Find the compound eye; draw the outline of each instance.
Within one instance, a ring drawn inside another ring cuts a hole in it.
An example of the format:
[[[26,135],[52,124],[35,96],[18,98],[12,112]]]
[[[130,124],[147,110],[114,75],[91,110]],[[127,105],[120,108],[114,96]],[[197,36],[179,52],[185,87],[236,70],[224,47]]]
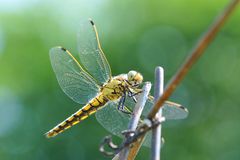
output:
[[[137,84],[141,84],[143,80],[143,76],[139,73],[137,73],[134,78],[134,80],[136,83]]]
[[[136,71],[129,71],[128,74],[128,80],[131,81],[133,80],[137,73]]]

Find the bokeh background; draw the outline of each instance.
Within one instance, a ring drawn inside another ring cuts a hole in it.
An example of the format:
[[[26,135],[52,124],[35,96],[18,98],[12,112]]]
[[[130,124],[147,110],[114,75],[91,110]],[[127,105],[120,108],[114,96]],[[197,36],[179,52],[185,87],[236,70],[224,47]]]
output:
[[[165,68],[165,79],[166,83],[175,72],[198,39],[215,17],[228,2],[228,0],[198,0],[140,1],[136,0],[128,1],[94,0],[70,1],[24,0],[0,0],[0,160],[25,160],[32,159],[59,160],[110,159],[105,157],[97,150],[101,140],[108,132],[98,124],[94,116],[53,139],[46,139],[43,134],[58,123],[80,108],[81,106],[73,102],[63,93],[58,84],[51,67],[48,52],[51,47],[62,45],[76,55],[77,51],[76,36],[80,20],[90,17],[94,20],[98,28],[103,48],[112,68],[113,75],[124,73],[134,69],[142,73],[146,81],[154,81],[154,68],[159,65]],[[184,160],[208,160],[212,159],[225,160],[240,160],[240,100],[239,96],[240,62],[240,6],[228,21],[209,48],[207,52],[193,68],[171,98],[173,100],[187,106],[190,112],[189,117],[185,120],[166,122],[163,128],[163,133],[166,142],[162,152],[162,159],[169,160],[173,159]],[[136,159],[146,159],[150,157],[149,149],[143,148]]]

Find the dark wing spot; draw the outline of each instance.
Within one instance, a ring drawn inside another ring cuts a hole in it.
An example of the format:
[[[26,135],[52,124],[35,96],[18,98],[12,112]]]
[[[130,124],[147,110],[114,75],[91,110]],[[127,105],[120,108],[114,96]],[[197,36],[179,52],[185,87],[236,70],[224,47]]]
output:
[[[93,21],[90,19],[89,20],[92,26],[93,25],[94,26],[95,25]]]
[[[60,48],[64,51],[68,51],[63,47]]]

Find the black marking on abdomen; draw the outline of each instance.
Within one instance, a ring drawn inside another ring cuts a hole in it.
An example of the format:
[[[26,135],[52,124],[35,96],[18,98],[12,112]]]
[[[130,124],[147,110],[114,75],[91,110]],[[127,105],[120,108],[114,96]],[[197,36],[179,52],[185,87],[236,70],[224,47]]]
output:
[[[91,107],[92,108],[93,107],[97,107],[93,105],[92,105],[91,101],[89,104]]]
[[[69,121],[68,118],[65,122],[67,123],[64,125],[71,126],[72,126],[72,121]]]
[[[81,117],[75,114],[73,116],[72,122],[74,119],[81,120],[79,118]]]
[[[54,128],[48,132],[46,133],[48,137],[52,137],[55,136],[60,133],[64,131],[70,127],[80,122],[84,119],[88,117],[95,112],[100,108],[106,104],[108,100],[103,95],[102,97],[98,96],[87,104],[80,110],[78,111],[67,119]],[[97,106],[93,105],[94,102],[95,104],[97,100],[99,104]],[[102,103],[99,99],[99,98],[103,98],[102,101]],[[86,107],[88,108],[86,111]]]
[[[95,99],[98,101],[100,107],[101,104],[102,106],[102,102],[100,102],[100,100],[96,97]],[[93,106],[96,107],[98,106]]]

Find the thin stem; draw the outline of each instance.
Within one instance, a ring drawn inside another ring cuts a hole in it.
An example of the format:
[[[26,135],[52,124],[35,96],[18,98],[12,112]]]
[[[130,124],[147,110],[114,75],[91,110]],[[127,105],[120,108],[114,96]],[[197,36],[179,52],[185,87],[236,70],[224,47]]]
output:
[[[150,82],[146,82],[143,87],[142,92],[141,94],[140,92],[139,98],[137,102],[133,111],[133,114],[131,119],[129,123],[128,130],[131,131],[135,131],[138,125],[139,120],[146,102],[148,98],[149,93],[151,89],[151,84]],[[120,158],[118,159],[122,160],[126,160],[128,156],[129,152],[129,147],[125,147],[122,151],[119,156]]]
[[[220,15],[216,18],[215,22],[211,25],[207,32],[201,38],[193,49],[190,55],[179,69],[175,75],[170,81],[167,86],[164,93],[163,94],[158,100],[155,104],[153,109],[151,111],[148,116],[149,119],[153,118],[161,107],[162,107],[164,102],[169,98],[179,84],[185,76],[192,66],[199,58],[204,52],[205,50],[216,35],[221,27],[222,27],[224,23],[230,15],[236,6],[239,1],[240,0],[232,0],[231,2]]]
[[[154,160],[160,160],[160,156],[161,142],[161,125],[158,125],[157,127],[152,130],[152,146],[151,150],[152,152],[151,159]],[[155,75],[154,92],[154,98],[156,104],[157,99],[163,94],[164,82],[164,71],[162,67],[157,67],[155,70]],[[156,120],[160,120],[162,116],[162,110],[160,107],[160,109],[156,115],[155,118]]]

